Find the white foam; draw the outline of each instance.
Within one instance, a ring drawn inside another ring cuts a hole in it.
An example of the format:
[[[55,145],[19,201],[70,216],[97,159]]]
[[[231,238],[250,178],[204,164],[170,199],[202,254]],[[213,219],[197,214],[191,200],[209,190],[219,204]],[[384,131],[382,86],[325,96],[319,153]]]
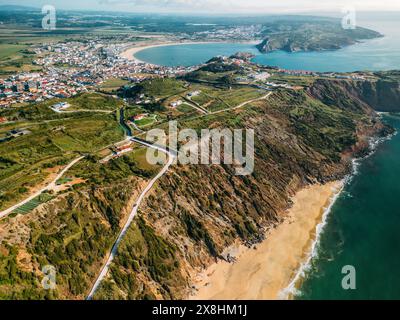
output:
[[[346,179],[343,179],[341,188],[331,197],[328,207],[324,211],[321,222],[316,226],[316,237],[311,246],[310,252],[308,256],[306,262],[302,263],[295,276],[288,286],[280,292],[279,297],[281,299],[288,299],[292,295],[297,295],[301,293],[296,287],[296,285],[300,279],[304,278],[306,274],[310,269],[312,260],[318,255],[318,249],[320,241],[320,238],[325,227],[326,226],[328,217],[331,210],[336,201],[339,197],[346,183]]]
[[[318,257],[318,252],[321,236],[327,224],[328,217],[334,204],[341,194],[346,185],[350,183],[354,176],[358,175],[358,169],[362,161],[363,160],[371,156],[382,142],[392,139],[397,133],[396,132],[386,137],[372,138],[369,139],[370,152],[366,156],[359,158],[352,159],[352,172],[347,176],[344,179],[341,187],[330,200],[328,207],[324,211],[321,222],[316,227],[316,237],[312,244],[309,254],[305,262],[301,264],[295,276],[288,286],[280,292],[279,299],[285,300],[292,296],[300,295],[301,291],[296,286],[300,280],[305,278],[307,273],[311,268],[313,259]]]

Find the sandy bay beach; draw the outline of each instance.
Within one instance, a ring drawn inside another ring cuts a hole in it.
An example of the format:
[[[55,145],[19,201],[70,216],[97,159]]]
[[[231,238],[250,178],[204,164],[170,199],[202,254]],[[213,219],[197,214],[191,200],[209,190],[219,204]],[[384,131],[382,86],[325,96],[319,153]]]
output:
[[[235,300],[246,299],[282,299],[291,298],[290,294],[283,292],[290,286],[294,286],[301,278],[300,274],[302,267],[309,260],[316,241],[318,232],[326,215],[327,210],[342,189],[343,182],[330,182],[325,185],[315,185],[302,189],[293,198],[293,207],[287,211],[287,217],[283,223],[268,232],[265,241],[251,249],[239,244],[231,250],[236,251],[236,263],[221,261],[212,265],[194,278],[194,285],[197,289],[196,293],[191,295],[188,299],[199,300],[224,300],[231,299]]]
[[[126,59],[134,61],[141,63],[147,63],[142,61],[135,56],[138,52],[144,50],[156,47],[170,46],[181,45],[191,45],[210,44],[214,43],[218,44],[223,43],[229,43],[222,41],[196,41],[198,42],[190,41],[160,41],[155,41],[153,40],[149,42],[140,43],[140,44],[129,47],[120,54],[120,56]],[[255,44],[259,43],[256,41],[238,41],[237,43]]]
[[[135,54],[143,50],[156,47],[169,46],[177,45],[196,44],[200,44],[211,43],[209,42],[180,42],[174,41],[176,42],[170,41],[172,42],[155,42],[143,44],[136,46],[128,48],[120,54],[120,56],[126,59],[139,62],[140,63],[146,63],[135,57]]]

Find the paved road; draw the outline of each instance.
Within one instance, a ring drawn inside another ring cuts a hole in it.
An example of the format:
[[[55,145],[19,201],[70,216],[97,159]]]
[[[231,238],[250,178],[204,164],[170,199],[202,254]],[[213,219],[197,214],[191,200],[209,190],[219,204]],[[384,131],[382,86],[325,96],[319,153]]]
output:
[[[117,254],[118,248],[120,244],[137,213],[140,206],[146,195],[151,189],[158,180],[165,174],[166,174],[169,168],[173,163],[175,158],[175,154],[167,150],[166,148],[148,143],[140,139],[132,138],[131,140],[138,143],[165,153],[169,156],[167,164],[163,168],[148,184],[142,192],[137,200],[135,205],[132,210],[126,222],[113,246],[110,254],[87,298],[87,300],[92,300],[95,293],[99,287],[102,281],[106,276],[110,268],[112,262]]]
[[[0,212],[0,219],[4,218],[10,214],[15,210],[37,197],[42,193],[46,191],[50,190],[56,186],[56,182],[73,166],[78,162],[84,158],[83,156],[74,160],[69,164],[57,175],[55,179],[46,186],[29,197],[10,208],[4,211]]]

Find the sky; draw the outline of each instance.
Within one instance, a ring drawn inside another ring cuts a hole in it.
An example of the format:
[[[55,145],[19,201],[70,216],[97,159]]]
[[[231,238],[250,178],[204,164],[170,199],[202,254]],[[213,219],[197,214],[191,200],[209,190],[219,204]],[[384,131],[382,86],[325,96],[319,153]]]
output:
[[[360,11],[400,11],[400,0],[301,0],[0,0],[0,5],[8,4],[21,5],[40,7],[47,4],[53,5],[59,9],[87,10],[110,11],[135,12],[187,12],[198,13],[202,12],[217,13],[288,13],[321,12],[341,12],[343,8],[351,6]]]

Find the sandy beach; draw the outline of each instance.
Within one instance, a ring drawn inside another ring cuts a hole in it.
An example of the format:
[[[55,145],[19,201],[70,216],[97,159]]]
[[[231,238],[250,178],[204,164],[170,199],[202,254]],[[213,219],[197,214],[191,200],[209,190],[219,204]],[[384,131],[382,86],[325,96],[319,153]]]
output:
[[[120,56],[126,59],[134,61],[141,63],[145,63],[146,62],[140,60],[135,57],[135,54],[143,50],[155,47],[169,46],[174,45],[196,44],[201,44],[208,43],[210,42],[164,42],[160,43],[154,43],[150,44],[148,43],[144,45],[132,47],[121,53]]]
[[[293,198],[294,205],[287,213],[287,217],[284,222],[267,234],[266,239],[254,249],[249,249],[241,244],[231,250],[236,253],[237,260],[234,264],[221,261],[213,265],[195,278],[194,285],[198,290],[195,295],[190,296],[189,299],[198,300],[220,300],[260,299],[265,300],[290,298],[290,296],[284,295],[282,291],[299,280],[299,269],[310,258],[312,249],[315,245],[317,234],[317,227],[321,225],[325,212],[342,188],[344,182],[333,182],[325,185],[316,185],[308,187],[298,192]]]
[[[172,42],[156,42],[143,44],[141,45],[132,47],[127,49],[120,54],[120,56],[126,59],[138,62],[139,63],[147,63],[143,61],[142,61],[136,57],[135,56],[136,53],[143,50],[155,47],[169,46],[178,45],[204,44],[215,43],[226,43],[222,41],[218,41],[200,42],[202,41],[196,42],[180,42],[174,41],[176,42],[170,41]],[[244,43],[254,44],[256,44],[259,42],[255,41],[248,41]]]

